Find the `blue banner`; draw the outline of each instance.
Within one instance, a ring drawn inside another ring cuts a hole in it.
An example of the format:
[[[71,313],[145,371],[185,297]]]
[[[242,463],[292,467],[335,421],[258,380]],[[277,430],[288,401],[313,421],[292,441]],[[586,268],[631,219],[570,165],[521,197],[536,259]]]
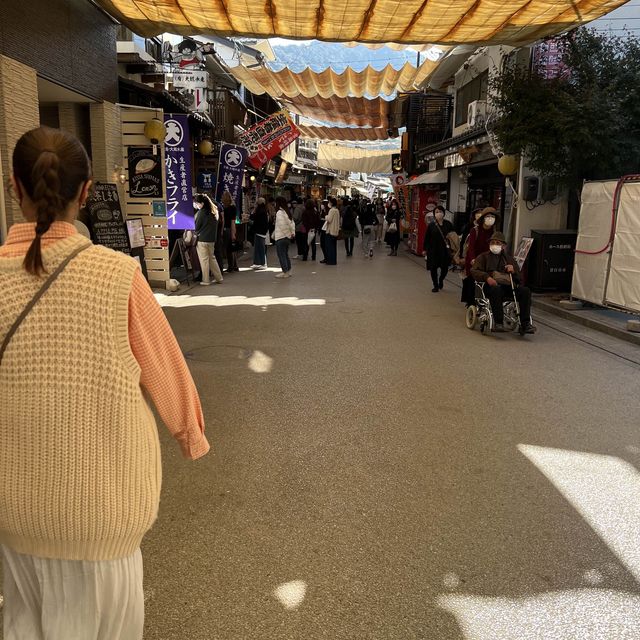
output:
[[[220,153],[216,189],[216,201],[221,202],[223,192],[228,190],[237,207],[238,213],[241,213],[242,201],[242,190],[244,174],[244,168],[248,155],[248,150],[244,147],[239,146],[227,143],[222,143]]]
[[[194,213],[192,195],[191,151],[190,144],[187,114],[164,114],[164,120],[166,129],[165,148],[167,214],[168,228],[177,230],[194,229]]]

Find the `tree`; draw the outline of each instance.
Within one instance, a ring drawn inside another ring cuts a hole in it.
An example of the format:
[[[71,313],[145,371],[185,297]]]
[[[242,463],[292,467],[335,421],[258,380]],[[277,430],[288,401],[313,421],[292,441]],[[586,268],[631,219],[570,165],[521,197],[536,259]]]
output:
[[[580,190],[583,180],[614,179],[626,174],[640,172],[640,41],[634,37],[619,37],[598,33],[588,28],[580,28],[561,37],[562,58],[567,71],[557,78],[546,79],[534,68],[506,64],[491,84],[492,102],[499,114],[493,130],[505,153],[526,153],[528,166],[542,175],[553,177],[563,186]]]

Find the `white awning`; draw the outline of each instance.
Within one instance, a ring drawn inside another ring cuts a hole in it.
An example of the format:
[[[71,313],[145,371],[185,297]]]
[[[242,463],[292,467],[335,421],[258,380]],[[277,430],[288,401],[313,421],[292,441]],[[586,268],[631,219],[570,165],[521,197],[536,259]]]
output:
[[[441,170],[428,172],[424,173],[407,183],[406,186],[414,186],[422,184],[446,184],[448,181],[448,171],[446,168]]]

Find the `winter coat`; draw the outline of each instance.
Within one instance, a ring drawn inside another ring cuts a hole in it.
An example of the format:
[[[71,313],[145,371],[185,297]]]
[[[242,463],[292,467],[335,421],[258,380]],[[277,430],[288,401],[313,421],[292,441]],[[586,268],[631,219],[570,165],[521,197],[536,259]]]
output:
[[[266,236],[269,230],[269,217],[267,208],[264,206],[258,206],[252,214],[250,218],[253,222],[253,231],[255,235]]]
[[[329,212],[326,218],[326,232],[330,235],[336,237],[339,235],[340,229],[340,216],[339,211],[336,207],[332,207]]]
[[[213,215],[207,208],[204,207],[198,211],[195,217],[195,232],[200,242],[207,243],[215,243],[217,240],[218,224],[219,222],[218,217]]]
[[[491,237],[496,230],[495,224],[490,229],[486,229],[483,227],[474,227],[469,234],[468,246],[465,261],[465,270],[467,274],[471,274],[471,265],[475,258],[481,254],[489,250],[489,242]]]
[[[276,220],[274,238],[277,241],[284,238],[291,238],[295,233],[295,225],[288,215],[283,209],[279,209],[276,214]]]
[[[314,230],[318,230],[322,226],[319,213],[316,209],[308,209],[306,207],[302,215],[302,222],[307,232]]]
[[[513,277],[514,283],[519,283],[521,277],[520,270],[517,263],[513,257],[507,254],[503,251],[499,254],[494,254],[490,251],[484,252],[477,257],[474,262],[471,269],[471,275],[477,282],[486,282],[487,278],[491,277],[494,272],[506,273],[506,266],[511,264],[514,268],[514,272]]]
[[[436,221],[431,222],[428,226],[425,233],[423,245],[423,249],[427,254],[427,268],[431,270],[438,267],[448,267],[451,261],[451,256],[447,244],[446,235],[454,231],[452,223],[444,219],[439,231]]]

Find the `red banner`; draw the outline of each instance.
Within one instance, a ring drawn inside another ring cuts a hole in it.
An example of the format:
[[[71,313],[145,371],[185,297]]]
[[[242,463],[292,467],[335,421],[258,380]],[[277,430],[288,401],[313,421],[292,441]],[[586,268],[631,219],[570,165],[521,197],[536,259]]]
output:
[[[292,143],[300,136],[300,132],[287,112],[283,110],[258,123],[240,135],[238,143],[249,150],[249,156],[248,161],[254,168],[258,169]]]

